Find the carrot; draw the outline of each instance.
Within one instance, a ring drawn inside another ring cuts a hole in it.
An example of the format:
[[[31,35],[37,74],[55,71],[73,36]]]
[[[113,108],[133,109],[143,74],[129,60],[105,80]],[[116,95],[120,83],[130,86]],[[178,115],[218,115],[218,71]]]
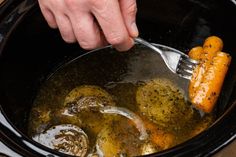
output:
[[[170,148],[173,144],[174,140],[174,136],[172,134],[168,133],[165,132],[159,129],[158,127],[151,123],[146,121],[145,124],[145,125],[147,129],[148,131],[149,129],[150,134],[150,138],[153,143],[157,145],[163,150]]]
[[[149,138],[151,142],[159,147],[163,150],[170,148],[173,145],[174,141],[174,136],[172,134],[168,133],[167,133],[163,131],[159,128],[157,127],[155,123],[152,122],[146,118],[142,117],[143,122],[146,129],[149,134]],[[132,122],[134,121],[128,121],[130,125],[136,125]]]
[[[222,51],[223,47],[223,42],[219,37],[215,36],[211,36],[207,38],[204,42],[203,47],[199,46],[197,46],[191,49],[188,55],[193,59],[205,61],[209,60],[210,61],[216,54],[216,52],[221,51]]]
[[[200,83],[202,76],[201,74],[205,71],[202,71],[205,69],[201,66],[197,66],[194,70],[192,77],[190,81],[189,88],[189,96],[191,100],[194,96],[196,92],[196,90]],[[189,51],[188,56],[189,54],[190,58],[200,61],[202,53],[203,53],[203,48],[200,46],[198,46],[193,48]]]
[[[200,60],[200,57],[203,52],[203,47],[201,46],[197,46],[193,48],[189,51],[189,53],[188,54],[190,58],[197,60]]]
[[[217,52],[216,56],[214,57],[207,68],[207,70],[204,74],[204,77],[191,101],[198,108],[208,113],[211,112],[216,102],[221,90],[224,79],[231,61],[231,57],[227,54],[223,52]]]
[[[192,77],[190,81],[189,88],[189,95],[190,99],[193,99],[194,96],[198,90],[199,86],[203,79],[205,73],[207,73],[207,70],[213,58],[216,54],[217,52],[222,50],[223,46],[223,42],[219,37],[215,36],[210,36],[204,41],[203,48],[199,47],[199,46],[194,48],[190,50],[189,54],[191,58],[198,60],[200,63],[194,70]]]
[[[215,36],[211,36],[209,37],[205,40],[203,46],[204,52],[205,53],[201,54],[205,56],[204,59],[204,60],[209,61],[216,55],[216,52],[221,51],[222,51],[223,47],[223,42],[219,37]],[[200,57],[203,58],[202,56]]]

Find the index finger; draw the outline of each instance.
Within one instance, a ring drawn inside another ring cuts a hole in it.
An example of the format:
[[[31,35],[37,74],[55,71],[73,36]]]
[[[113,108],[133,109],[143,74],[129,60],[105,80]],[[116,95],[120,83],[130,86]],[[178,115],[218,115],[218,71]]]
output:
[[[128,32],[123,18],[118,0],[91,0],[91,11],[96,18],[101,28],[102,29],[107,40],[110,44],[115,46],[118,50],[122,51],[126,51],[132,47],[134,43],[132,38],[130,37]]]

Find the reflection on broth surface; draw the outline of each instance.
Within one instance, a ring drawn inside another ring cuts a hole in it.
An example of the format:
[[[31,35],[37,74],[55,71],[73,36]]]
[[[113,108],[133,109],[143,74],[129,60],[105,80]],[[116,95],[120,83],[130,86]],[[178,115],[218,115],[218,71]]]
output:
[[[199,111],[193,108],[188,101],[183,88],[179,87],[177,83],[170,78],[165,78],[153,72],[147,71],[156,62],[143,61],[143,58],[154,58],[155,54],[149,53],[141,49],[140,51],[131,53],[114,53],[124,59],[118,59],[119,64],[122,69],[117,71],[115,63],[112,59],[114,52],[100,55],[104,56],[108,55],[111,60],[109,75],[105,72],[108,63],[104,61],[98,60],[100,52],[91,58],[84,56],[83,60],[73,62],[55,72],[43,85],[38,94],[33,105],[29,121],[29,135],[36,141],[48,147],[70,155],[81,156],[103,156],[107,157],[118,156],[137,156],[155,153],[170,148],[191,138],[203,131],[214,121],[214,116],[209,114],[201,115]],[[142,71],[142,67],[146,70],[143,75]],[[114,79],[116,75],[121,76],[117,79]],[[87,66],[88,72],[84,68],[85,64]],[[88,61],[92,63],[97,64],[88,64]],[[140,70],[135,69],[137,66]],[[141,62],[143,66],[140,68]],[[170,73],[165,76],[170,76]]]
[[[116,87],[110,89],[112,96],[107,92],[99,87],[93,86],[82,86],[74,88],[65,98],[64,105],[59,105],[56,109],[48,106],[47,110],[43,111],[42,106],[34,106],[31,117],[31,121],[38,123],[30,126],[30,132],[34,127],[41,128],[32,133],[33,139],[38,142],[49,147],[65,153],[80,156],[92,155],[105,156],[135,156],[153,153],[167,149],[188,139],[204,130],[209,125],[212,120],[211,118],[201,118],[200,114],[195,110],[185,101],[182,93],[173,85],[165,80],[159,79],[157,80],[152,80],[142,84],[131,84],[127,85],[119,83]],[[133,86],[129,88],[136,88],[136,97],[137,103],[133,104],[139,106],[133,110],[130,105],[128,109],[119,106],[112,98],[117,99],[122,99],[122,97],[116,97],[116,88],[118,88],[125,93],[128,86]],[[71,138],[80,137],[76,134],[71,134],[71,128],[65,129],[57,125],[66,125],[73,124],[75,128],[79,128],[83,130],[88,138],[88,144],[83,147],[80,142],[67,142]],[[64,134],[60,136],[51,132],[63,132]],[[71,137],[65,136],[65,134],[70,134]],[[60,143],[55,145],[51,143]],[[59,108],[59,112],[55,111]],[[37,110],[38,114],[34,114]]]
[[[50,148],[55,149],[61,152],[71,155],[80,156],[84,156],[86,155],[89,143],[88,142],[88,138],[87,136],[79,127],[68,124],[67,125],[63,124],[65,125],[60,125],[54,126],[51,128],[50,128],[44,132],[33,137],[34,140]]]

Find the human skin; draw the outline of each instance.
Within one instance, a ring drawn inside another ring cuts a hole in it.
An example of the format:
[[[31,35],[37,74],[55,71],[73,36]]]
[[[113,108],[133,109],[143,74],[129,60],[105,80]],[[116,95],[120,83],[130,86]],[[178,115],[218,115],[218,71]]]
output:
[[[136,0],[38,0],[39,4],[41,10],[43,15],[51,28],[58,28],[65,42],[70,43],[78,42],[81,47],[88,50],[104,46],[110,44],[114,46],[117,50],[121,51],[125,51],[129,49],[133,46],[134,42],[133,38],[138,37],[138,31],[135,20],[137,9]]]

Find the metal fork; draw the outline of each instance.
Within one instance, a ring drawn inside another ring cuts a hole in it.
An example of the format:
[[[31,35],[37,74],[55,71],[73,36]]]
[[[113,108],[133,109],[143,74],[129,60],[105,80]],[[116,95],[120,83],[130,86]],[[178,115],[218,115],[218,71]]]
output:
[[[150,43],[141,38],[138,37],[134,39],[135,41],[136,42],[146,46],[151,49],[159,53],[163,59],[168,68],[174,73],[179,75],[179,76],[190,80],[194,69],[195,67],[198,63],[198,61],[192,59],[187,55],[180,51],[170,47],[158,44],[156,44]]]

